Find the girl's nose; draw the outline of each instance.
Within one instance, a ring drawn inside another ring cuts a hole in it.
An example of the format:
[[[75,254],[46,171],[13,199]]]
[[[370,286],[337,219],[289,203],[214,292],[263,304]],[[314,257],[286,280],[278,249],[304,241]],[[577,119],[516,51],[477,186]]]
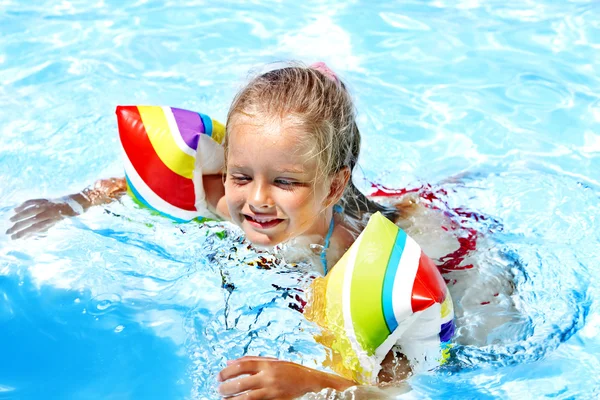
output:
[[[253,185],[248,201],[251,206],[257,209],[263,209],[272,207],[274,204],[269,192],[268,185],[258,182]]]

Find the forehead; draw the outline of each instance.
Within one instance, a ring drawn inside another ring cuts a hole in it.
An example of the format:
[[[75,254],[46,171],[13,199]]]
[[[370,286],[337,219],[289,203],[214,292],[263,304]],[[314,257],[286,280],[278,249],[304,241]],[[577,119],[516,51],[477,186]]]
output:
[[[314,158],[314,143],[307,132],[291,118],[267,120],[259,118],[252,118],[241,116],[232,120],[228,130],[228,159],[245,156],[274,158],[279,156],[288,157],[291,161],[298,162],[300,158],[303,163],[310,163]]]

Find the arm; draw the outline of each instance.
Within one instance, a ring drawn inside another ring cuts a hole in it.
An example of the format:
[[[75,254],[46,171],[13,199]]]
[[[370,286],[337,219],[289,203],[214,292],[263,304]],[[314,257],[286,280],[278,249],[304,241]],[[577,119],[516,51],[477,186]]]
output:
[[[205,193],[206,201],[210,210],[211,211],[219,216],[224,220],[230,220],[230,216],[225,199],[224,176],[220,174],[213,174],[209,175],[203,175],[203,185]]]
[[[80,215],[92,206],[109,203],[117,199],[127,191],[125,178],[110,178],[97,181],[93,186],[85,189],[80,192],[56,199],[33,199],[25,202],[15,208],[15,215],[9,219],[15,224],[5,232],[13,239],[21,238],[39,232],[45,232],[53,225],[64,218]]]
[[[13,239],[19,239],[35,233],[45,232],[56,223],[65,218],[81,215],[91,207],[109,203],[119,198],[127,192],[126,178],[99,179],[94,185],[79,192],[56,199],[36,199],[28,200],[15,208],[15,215],[9,219],[14,225],[5,232]],[[207,202],[212,211],[225,220],[230,219],[224,195],[223,178],[221,174],[203,175],[203,185],[205,190]]]

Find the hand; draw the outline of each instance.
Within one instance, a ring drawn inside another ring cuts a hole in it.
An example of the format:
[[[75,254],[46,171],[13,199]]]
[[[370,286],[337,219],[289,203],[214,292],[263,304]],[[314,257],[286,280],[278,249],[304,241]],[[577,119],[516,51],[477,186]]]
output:
[[[41,233],[45,232],[53,225],[64,218],[76,216],[81,214],[91,206],[108,203],[127,191],[126,178],[112,178],[99,180],[95,183],[93,187],[86,189],[79,193],[52,200],[46,199],[37,199],[29,200],[14,209],[16,214],[9,220],[15,224],[6,232],[13,239],[18,239],[36,233]]]
[[[248,356],[228,362],[228,366],[219,373],[219,379],[222,383],[219,387],[219,393],[229,399],[293,399],[310,392],[318,392],[324,388],[331,388],[342,391],[355,385],[355,383],[341,377],[312,369],[290,362],[279,360],[274,358]],[[236,378],[242,375],[248,375],[240,378]]]
[[[35,199],[26,201],[14,209],[15,215],[9,219],[15,224],[5,232],[13,239],[18,239],[36,233],[41,233],[45,232],[53,225],[64,218],[77,215],[83,213],[83,207],[73,199],[67,198],[53,200],[43,199]]]

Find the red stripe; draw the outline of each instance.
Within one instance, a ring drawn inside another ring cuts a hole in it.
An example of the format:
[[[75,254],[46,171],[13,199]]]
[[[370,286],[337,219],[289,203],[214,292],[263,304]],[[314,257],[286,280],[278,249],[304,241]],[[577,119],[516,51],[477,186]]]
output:
[[[403,196],[408,193],[418,192],[419,188],[410,189],[391,189],[381,185],[373,183],[371,183],[371,188],[374,189],[369,195],[371,197],[398,197]]]
[[[154,149],[150,141],[138,110],[136,106],[118,106],[116,112],[121,143],[129,160],[140,177],[155,194],[173,206],[189,211],[196,211],[194,186],[192,180],[183,177],[170,170],[161,160]]]
[[[435,264],[421,251],[418,268],[413,286],[411,297],[411,305],[413,312],[417,312],[427,309],[435,303],[442,303],[445,298],[446,285]]]

